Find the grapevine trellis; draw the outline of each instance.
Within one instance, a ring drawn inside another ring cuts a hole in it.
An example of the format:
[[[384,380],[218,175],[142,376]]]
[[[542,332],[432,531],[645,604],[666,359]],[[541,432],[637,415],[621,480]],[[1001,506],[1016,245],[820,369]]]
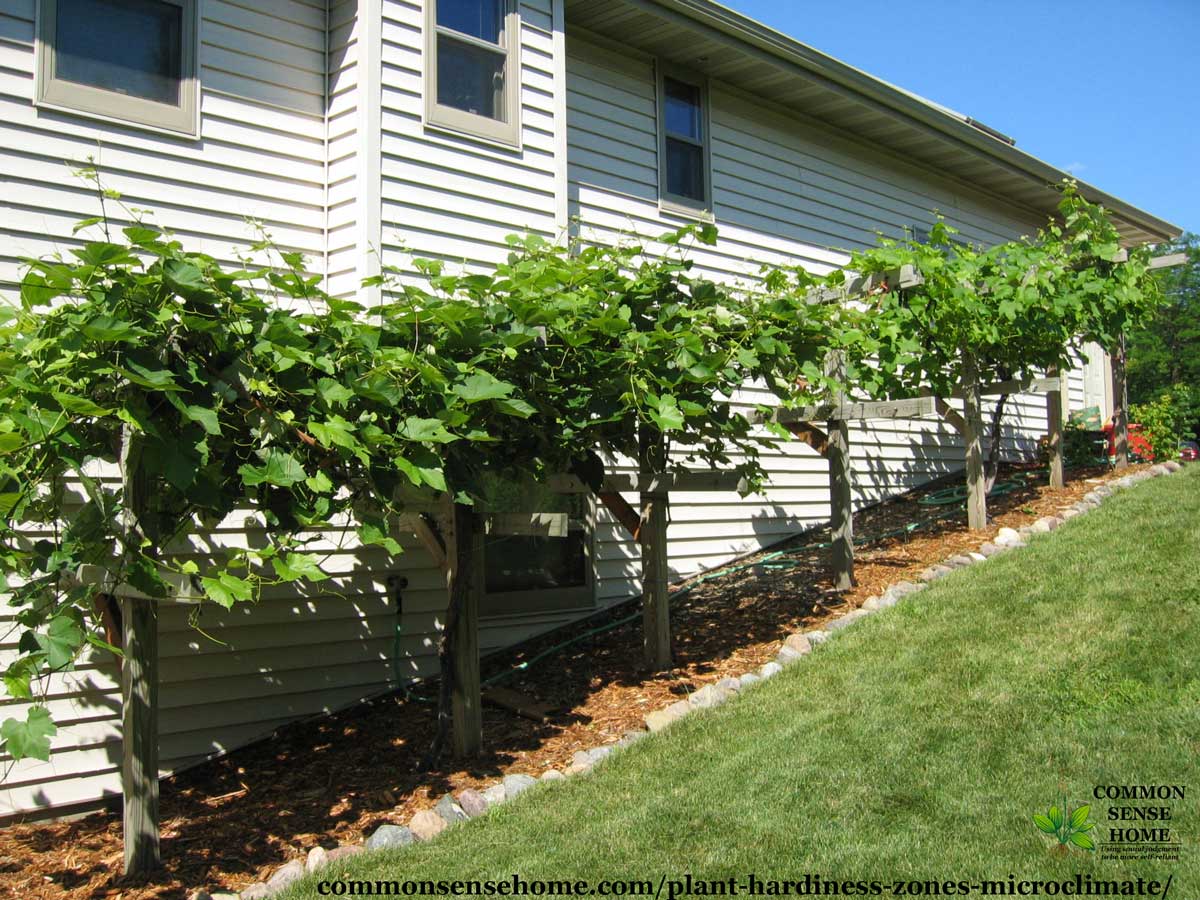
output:
[[[489,275],[455,275],[438,263],[419,263],[430,289],[384,275],[385,304],[372,309],[324,294],[298,254],[281,254],[270,266],[232,273],[136,218],[115,241],[105,217],[82,224],[103,230],[71,259],[34,260],[0,338],[0,555],[23,634],[4,681],[11,696],[32,701],[38,680],[69,668],[88,644],[122,655],[125,870],[145,871],[158,861],[157,603],[181,597],[231,606],[253,600],[264,585],[327,579],[304,536],[335,521],[353,529],[363,544],[399,554],[398,531],[414,532],[444,575],[448,599],[439,650],[441,691],[435,759],[448,735],[460,756],[482,749],[479,626],[483,478],[545,483],[557,492],[594,494],[641,549],[644,660],[654,670],[672,665],[667,526],[671,491],[756,491],[764,481],[759,450],[798,437],[829,461],[835,580],[840,589],[853,583],[853,517],[849,422],[941,416],[963,436],[970,527],[986,525],[982,397],[1046,391],[1052,485],[1062,484],[1063,379],[1058,375],[1077,336],[1114,346],[1155,303],[1148,251],[1119,252],[1110,222],[1068,187],[1061,218],[1038,239],[983,252],[950,244],[939,224],[930,245],[890,242],[851,258],[856,277],[815,278],[797,267],[770,269],[752,290],[724,287],[692,274],[686,247],[716,241],[715,228],[694,226],[660,239],[669,252],[652,256],[641,246],[559,248],[538,238],[514,239],[510,259]],[[260,515],[268,546],[230,551],[206,571],[174,559],[168,548],[241,508]],[[34,703],[25,722],[8,719],[0,732],[12,757],[48,757],[54,726],[44,705]],[[535,513],[492,517],[491,533],[562,534],[561,516]],[[740,412],[733,395],[750,381],[765,384],[783,406]],[[603,459],[637,459],[637,475],[611,474]],[[119,469],[119,487],[94,476],[96,461]],[[53,536],[31,544],[23,535],[32,522]],[[67,482],[82,484],[84,505],[73,507]],[[1029,359],[1017,352],[1022,328],[1028,335]],[[1118,446],[1125,424],[1119,391]]]

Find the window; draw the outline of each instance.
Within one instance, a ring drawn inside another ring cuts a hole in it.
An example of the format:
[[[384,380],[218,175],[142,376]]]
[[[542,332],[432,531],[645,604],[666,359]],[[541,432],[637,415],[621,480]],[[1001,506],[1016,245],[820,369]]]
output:
[[[666,73],[659,76],[658,95],[660,146],[660,192],[663,207],[694,214],[711,210],[711,201],[708,100],[706,85],[700,80]]]
[[[519,22],[514,0],[427,0],[426,91],[427,124],[513,145],[519,145]]]
[[[486,485],[483,510],[489,522],[489,533],[484,538],[482,615],[486,617],[568,609],[588,609],[594,606],[594,589],[592,540],[594,531],[592,507],[589,496],[554,494],[536,485],[518,485],[495,480]],[[525,529],[501,527],[492,531],[491,524],[504,520],[506,512],[518,521],[526,520],[530,512],[567,514],[566,534],[552,535],[520,532]]]
[[[197,136],[199,123],[198,84],[196,77],[197,35],[197,0],[41,0],[39,11],[38,105]]]

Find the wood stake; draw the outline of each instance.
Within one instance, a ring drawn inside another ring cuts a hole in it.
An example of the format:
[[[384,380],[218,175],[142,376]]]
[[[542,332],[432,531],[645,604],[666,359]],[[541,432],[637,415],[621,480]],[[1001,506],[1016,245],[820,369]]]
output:
[[[665,490],[641,493],[642,518],[640,532],[643,578],[643,620],[644,662],[651,671],[664,671],[672,666],[672,657],[668,578],[667,530],[669,494]],[[645,475],[664,471],[666,460],[665,441],[660,433],[644,424],[639,435],[641,473]]]
[[[1047,393],[1047,409],[1050,463],[1050,486],[1054,489],[1061,489],[1065,487],[1064,444],[1063,422],[1065,406],[1065,397],[1062,383],[1066,379],[1060,379],[1058,387]],[[1056,366],[1049,370],[1048,374],[1054,378],[1059,374]]]
[[[126,875],[141,875],[160,866],[159,817],[158,677],[158,611],[155,601],[129,598],[122,601],[124,663],[122,667],[122,706],[124,871]]]
[[[833,570],[834,585],[837,590],[847,590],[854,586],[853,504],[852,487],[852,463],[850,455],[849,424],[845,419],[828,420],[828,439],[826,455],[829,465]],[[845,378],[845,362],[843,353],[835,351],[829,354],[826,363],[827,374],[838,379]],[[835,405],[842,406],[845,402],[845,395],[839,392],[835,399]]]
[[[987,526],[986,483],[984,470],[982,438],[984,428],[978,368],[974,355],[964,347],[963,354],[963,393],[964,399],[963,432],[966,454],[966,474],[968,490],[968,522],[970,530],[984,530]]]
[[[448,579],[452,611],[447,618],[447,627],[451,628],[450,618],[454,615],[453,607],[457,605],[457,615],[450,635],[453,663],[451,702],[452,712],[452,736],[454,755],[459,758],[476,757],[482,749],[482,703],[479,646],[479,602],[484,574],[482,562],[482,538],[477,517],[471,507],[454,503],[450,558],[452,562]]]
[[[1127,362],[1126,343],[1125,336],[1121,335],[1112,356],[1113,399],[1114,405],[1113,419],[1115,456],[1115,469],[1126,469],[1129,465],[1128,406],[1126,370]]]

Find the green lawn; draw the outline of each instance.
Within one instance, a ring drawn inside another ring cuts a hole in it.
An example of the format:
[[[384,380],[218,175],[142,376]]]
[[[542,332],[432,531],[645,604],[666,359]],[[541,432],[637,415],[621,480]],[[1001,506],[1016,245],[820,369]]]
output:
[[[586,777],[539,788],[430,844],[339,862],[319,875],[324,879],[532,879],[679,878],[798,879],[811,872],[828,879],[955,880],[1092,877],[1173,879],[1172,898],[1200,899],[1200,504],[1200,464],[1179,475],[1147,481],[1022,550],[957,573],[897,606],[860,622],[779,676],[718,709],[697,714],[613,757]],[[1091,802],[1098,839],[1107,837],[1109,802],[1090,800],[1095,785],[1186,785],[1186,800],[1174,802],[1171,826],[1185,841],[1180,862],[1116,863],[1079,850],[1058,856],[1030,820],[1057,800],[1062,783],[1072,804]],[[317,896],[316,880],[309,879],[288,896]]]

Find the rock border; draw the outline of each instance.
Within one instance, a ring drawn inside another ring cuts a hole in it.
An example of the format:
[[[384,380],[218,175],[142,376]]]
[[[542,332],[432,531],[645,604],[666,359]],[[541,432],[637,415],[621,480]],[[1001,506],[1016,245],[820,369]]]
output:
[[[240,892],[196,890],[189,900],[263,900],[335,861],[369,851],[398,848],[432,840],[459,823],[483,816],[491,809],[520,795],[540,782],[552,782],[587,773],[617,750],[664,730],[695,711],[720,706],[747,689],[769,679],[811,654],[842,630],[880,610],[890,608],[956,570],[985,562],[992,557],[1027,546],[1030,538],[1056,530],[1068,520],[1097,509],[1104,500],[1143,481],[1182,471],[1180,462],[1169,461],[1099,485],[1074,504],[1061,510],[1061,515],[1045,517],[1019,529],[1001,528],[995,538],[982,544],[977,552],[958,554],[919,573],[916,581],[899,581],[858,607],[827,623],[824,629],[793,633],[783,641],[775,659],[739,677],[725,677],[664,708],[645,715],[646,730],[628,731],[615,743],[575,752],[572,763],[561,771],[549,770],[538,779],[522,774],[509,775],[481,791],[470,789],[442,796],[433,808],[416,812],[407,825],[381,824],[363,843],[343,845],[332,849],[313,847],[305,861],[293,860],[276,869],[266,881],[253,884]]]

